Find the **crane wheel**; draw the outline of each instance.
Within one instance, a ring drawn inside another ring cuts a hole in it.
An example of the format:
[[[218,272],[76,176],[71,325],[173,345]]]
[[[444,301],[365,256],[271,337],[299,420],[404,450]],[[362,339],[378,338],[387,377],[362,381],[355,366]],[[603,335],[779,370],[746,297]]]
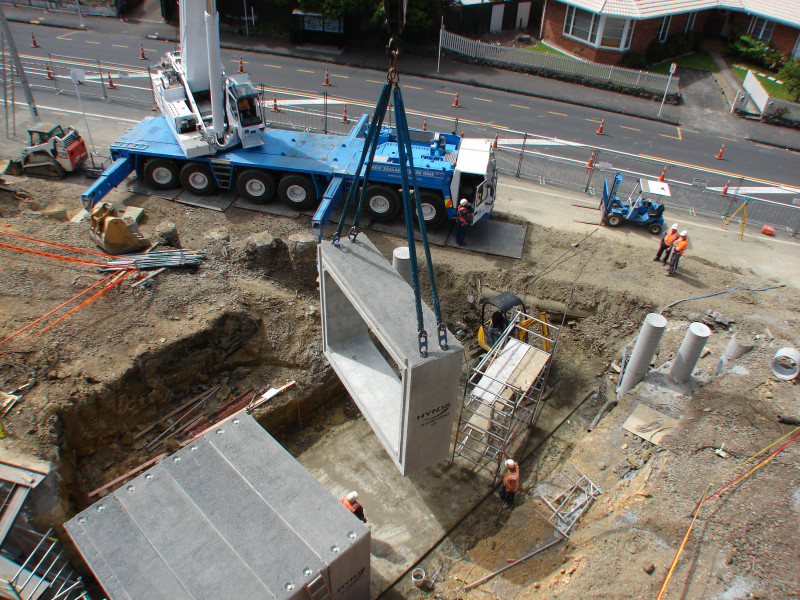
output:
[[[422,191],[420,195],[421,206],[426,229],[435,229],[441,226],[447,219],[447,212],[441,194],[428,191]]]
[[[278,186],[278,193],[281,200],[289,206],[298,210],[305,210],[314,207],[318,202],[316,189],[312,180],[308,176],[292,174],[287,174],[282,177]]]
[[[193,163],[189,162],[181,169],[180,176],[180,181],[183,188],[192,193],[199,196],[205,196],[213,194],[218,188],[217,184],[212,171],[209,167],[201,163]]]
[[[151,187],[158,190],[172,189],[178,186],[180,182],[178,169],[176,165],[171,161],[163,159],[150,159],[145,165],[143,173],[146,183]]]
[[[388,221],[394,218],[399,212],[401,208],[401,201],[400,196],[397,190],[389,186],[377,184],[367,186],[364,207],[368,215],[376,221]]]
[[[274,195],[276,186],[275,179],[270,173],[255,169],[249,169],[242,172],[237,179],[237,192],[248,201],[258,204],[265,204],[271,201]]]

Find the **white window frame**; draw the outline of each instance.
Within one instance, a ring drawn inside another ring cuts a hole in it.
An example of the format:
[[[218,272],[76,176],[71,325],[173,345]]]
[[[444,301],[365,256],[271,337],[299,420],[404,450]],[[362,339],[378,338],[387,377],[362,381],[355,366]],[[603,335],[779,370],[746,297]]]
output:
[[[684,29],[685,34],[693,31],[697,14],[697,11],[688,13],[687,18]]]
[[[658,35],[658,41],[663,44],[666,40],[668,36],[671,23],[672,15],[668,15],[663,17],[659,30]]]
[[[792,59],[796,59],[800,58],[800,33],[798,33],[798,36],[790,56]]]
[[[603,37],[606,20],[606,16],[593,13],[584,9],[578,9],[573,6],[567,6],[564,23],[562,30],[562,35],[567,38],[578,41],[579,43],[596,48],[623,52],[630,48],[635,21],[631,19],[625,19],[625,24],[620,41],[620,47],[608,46],[603,46],[601,43]],[[592,14],[592,20],[590,26],[590,37],[593,30],[595,35],[588,40],[573,35],[567,32],[572,30],[573,23],[576,10],[580,10]]]
[[[748,35],[760,41],[769,42],[775,27],[775,22],[765,18],[752,15],[750,23],[747,32]],[[764,38],[764,33],[767,28],[769,28],[769,35]]]

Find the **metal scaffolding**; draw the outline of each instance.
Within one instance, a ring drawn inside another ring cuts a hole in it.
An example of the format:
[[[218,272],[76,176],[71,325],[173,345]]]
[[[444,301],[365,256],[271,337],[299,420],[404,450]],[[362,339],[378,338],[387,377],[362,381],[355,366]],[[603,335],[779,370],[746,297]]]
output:
[[[453,461],[457,455],[477,468],[488,470],[496,482],[503,457],[513,457],[522,447],[543,406],[545,385],[560,331],[559,327],[518,311],[507,327],[472,372],[465,388],[465,396],[461,411],[453,454]]]

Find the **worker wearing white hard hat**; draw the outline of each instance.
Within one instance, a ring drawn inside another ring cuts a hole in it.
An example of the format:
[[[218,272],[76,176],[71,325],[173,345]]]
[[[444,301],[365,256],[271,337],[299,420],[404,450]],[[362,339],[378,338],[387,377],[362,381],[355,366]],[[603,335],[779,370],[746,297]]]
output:
[[[366,523],[366,519],[362,505],[358,501],[358,493],[355,491],[351,491],[341,499],[341,503],[353,514],[362,521]]]
[[[519,465],[512,459],[508,458],[505,462],[505,466],[507,471],[500,488],[499,495],[504,508],[509,507],[513,505],[516,491],[519,489],[520,482],[519,473]]]
[[[666,265],[670,257],[672,246],[675,241],[679,236],[678,231],[678,224],[674,222],[661,238],[659,250],[653,260],[655,261],[662,260],[663,265]]]
[[[684,230],[680,232],[678,237],[673,244],[672,252],[672,256],[670,260],[667,276],[673,276],[678,266],[679,261],[688,246],[688,231]]]
[[[467,198],[462,198],[459,203],[459,206],[457,210],[457,224],[458,226],[456,234],[456,243],[459,245],[463,245],[467,228],[471,225],[472,217],[473,215],[470,204]]]

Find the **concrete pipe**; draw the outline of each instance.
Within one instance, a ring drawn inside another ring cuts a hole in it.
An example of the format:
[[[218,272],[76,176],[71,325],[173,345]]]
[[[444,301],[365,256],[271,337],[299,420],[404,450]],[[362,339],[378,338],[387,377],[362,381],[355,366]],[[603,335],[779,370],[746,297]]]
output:
[[[746,353],[752,350],[754,343],[752,336],[746,334],[740,335],[741,331],[733,334],[724,352],[725,359],[734,360],[739,358]]]
[[[410,259],[410,252],[408,246],[401,246],[403,247],[398,247],[393,250],[392,265],[394,269],[398,272],[409,285],[412,285],[412,277]]]
[[[800,352],[792,348],[787,347],[779,350],[775,355],[772,361],[771,366],[772,371],[775,376],[782,380],[789,381],[796,379],[800,370]]]
[[[711,331],[705,324],[698,322],[692,322],[688,329],[669,372],[669,374],[677,383],[685,383],[689,379],[700,356]]]
[[[626,366],[617,394],[618,398],[621,398],[644,378],[648,371],[650,364],[666,328],[667,318],[657,313],[649,313],[645,319],[633,350]]]

